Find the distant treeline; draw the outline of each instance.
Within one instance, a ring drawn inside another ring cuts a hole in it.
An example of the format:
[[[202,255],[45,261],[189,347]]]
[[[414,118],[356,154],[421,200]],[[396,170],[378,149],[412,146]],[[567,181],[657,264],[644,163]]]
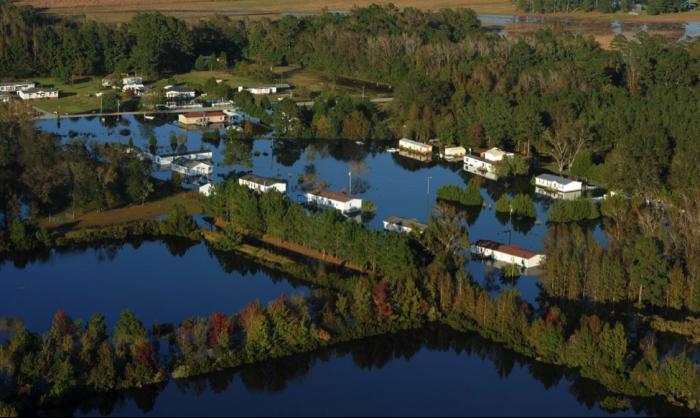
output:
[[[687,0],[574,0],[515,0],[515,3],[520,10],[528,12],[545,13],[563,12],[584,11],[589,12],[594,11],[606,13],[613,13],[619,11],[628,12],[637,10],[637,5],[641,5],[646,12],[651,15],[656,15],[662,13],[671,13],[691,10],[693,7],[691,2]]]

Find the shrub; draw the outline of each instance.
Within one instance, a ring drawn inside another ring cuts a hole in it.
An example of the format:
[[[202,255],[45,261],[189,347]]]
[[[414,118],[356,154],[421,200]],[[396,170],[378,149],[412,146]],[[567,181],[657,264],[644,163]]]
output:
[[[508,196],[504,194],[495,202],[495,208],[496,212],[505,213],[510,213],[511,211],[511,202]]]
[[[549,214],[548,219],[549,222],[561,223],[568,222],[577,222],[585,220],[592,220],[600,217],[600,213],[597,205],[592,199],[578,199],[576,200],[559,200],[555,202]]]
[[[437,197],[442,200],[459,203],[464,206],[479,206],[483,204],[483,200],[479,188],[473,180],[468,183],[467,187],[463,189],[455,185],[449,185],[443,186],[437,190]]]
[[[530,197],[530,196],[523,194],[519,194],[514,197],[512,204],[512,213],[514,216],[526,218],[536,218],[536,209],[534,203]]]

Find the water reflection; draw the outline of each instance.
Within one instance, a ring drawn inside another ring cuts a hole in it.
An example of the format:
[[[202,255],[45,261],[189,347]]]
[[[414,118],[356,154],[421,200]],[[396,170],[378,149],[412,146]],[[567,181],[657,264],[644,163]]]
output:
[[[598,415],[607,413],[598,406],[600,401],[611,395],[601,386],[565,368],[536,363],[473,334],[457,333],[440,325],[416,331],[367,339],[360,342],[344,344],[330,349],[209,375],[202,378],[170,382],[166,385],[87,400],[82,403],[46,412],[51,414],[110,415],[163,415],[175,412],[179,415],[197,414],[216,415],[368,415],[382,410],[401,415],[520,415],[526,410],[529,414]],[[621,414],[686,415],[687,411],[669,406],[659,400],[629,399],[632,408]]]
[[[73,318],[86,320],[94,313],[104,313],[109,323],[114,323],[123,309],[132,309],[145,324],[178,322],[192,316],[205,316],[215,311],[234,313],[256,299],[266,303],[277,298],[282,294],[308,294],[308,286],[286,273],[260,264],[239,254],[218,252],[203,243],[170,239],[163,241],[133,240],[127,243],[104,243],[93,246],[83,246],[18,257],[0,262],[0,292],[3,296],[0,317],[17,318],[23,321],[29,330],[41,332],[46,331],[56,310],[62,308]],[[299,266],[303,274],[314,274],[319,266],[310,262]]]

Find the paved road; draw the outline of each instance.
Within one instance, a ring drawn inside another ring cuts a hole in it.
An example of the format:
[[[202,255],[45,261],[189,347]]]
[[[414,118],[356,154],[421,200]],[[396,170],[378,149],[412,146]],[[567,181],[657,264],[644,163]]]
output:
[[[220,107],[190,108],[172,109],[152,111],[111,112],[99,113],[69,114],[63,114],[59,116],[62,118],[98,117],[133,115],[177,114],[192,112],[197,112],[223,110],[234,110],[230,107],[218,106]],[[56,119],[59,115],[47,112],[34,106],[34,109],[38,115],[34,118],[38,120]],[[388,97],[386,98],[377,98],[369,99],[373,103],[385,103],[393,101],[393,97]],[[312,101],[307,101],[303,102],[297,102],[297,106],[311,107],[315,103]]]

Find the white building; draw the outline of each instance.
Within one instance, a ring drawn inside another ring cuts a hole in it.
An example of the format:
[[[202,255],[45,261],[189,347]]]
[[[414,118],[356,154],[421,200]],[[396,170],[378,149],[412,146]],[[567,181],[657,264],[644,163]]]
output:
[[[252,190],[263,193],[271,191],[277,191],[284,194],[287,189],[287,182],[271,178],[263,177],[252,174],[247,174],[239,178],[239,184],[247,187]]]
[[[199,193],[207,197],[210,196],[213,190],[214,186],[212,183],[206,183],[202,185],[200,185],[198,189]]]
[[[471,249],[472,253],[479,257],[488,258],[505,263],[519,266],[525,268],[532,268],[540,266],[544,260],[544,255],[535,253],[517,246],[504,244],[488,240],[479,240],[472,245]]]
[[[133,83],[129,84],[124,84],[122,87],[122,91],[127,92],[132,92],[134,95],[139,96],[143,95],[143,94],[145,90],[145,86],[142,84],[136,83]]]
[[[489,173],[494,174],[496,171],[496,165],[492,162],[471,154],[464,156],[464,170],[469,171],[476,172],[477,174],[482,173]]]
[[[465,156],[467,152],[465,148],[461,146],[457,146],[455,147],[445,147],[442,153],[442,157],[447,160],[450,161],[460,160]]]
[[[383,220],[384,229],[388,231],[393,231],[403,233],[410,233],[414,232],[419,233],[423,233],[428,226],[420,222],[416,219],[412,218],[404,218],[397,216],[391,216]]]
[[[18,92],[19,97],[23,100],[48,99],[59,99],[59,90],[52,88],[34,88],[29,88],[31,89],[22,90]]]
[[[247,87],[242,85],[238,87],[238,92],[247,91],[255,95],[265,95],[276,94],[281,91],[292,87],[288,84],[278,84],[274,85],[269,85],[253,86]]]
[[[580,192],[583,190],[583,183],[578,181],[559,176],[548,174],[540,174],[535,179],[535,185],[540,188],[563,193]]]
[[[431,154],[433,150],[433,146],[429,144],[423,143],[405,138],[399,140],[398,148],[402,150],[414,153],[421,154]]]
[[[181,174],[188,177],[197,176],[210,176],[213,172],[213,164],[209,161],[188,159],[188,158],[181,157],[174,160],[170,165],[171,171]]]
[[[213,153],[212,151],[201,149],[203,150],[193,151],[173,152],[156,154],[146,151],[143,153],[145,157],[151,160],[156,164],[163,165],[169,165],[176,159],[183,158],[200,161],[210,161],[213,157]]]
[[[144,83],[143,77],[139,76],[130,76],[128,77],[124,77],[122,80],[122,84],[123,86],[130,85],[143,85],[143,81]]]
[[[0,82],[0,92],[9,93],[16,93],[20,91],[25,90],[31,89],[36,87],[35,83],[31,81],[11,81],[7,82]]]
[[[511,158],[515,155],[512,153],[506,152],[496,147],[494,147],[482,153],[482,159],[492,162],[500,162],[507,158]]]
[[[322,208],[336,209],[345,214],[358,212],[362,210],[362,199],[352,197],[340,192],[316,191],[318,192],[310,192],[306,194],[307,203]]]
[[[498,166],[505,158],[510,158],[515,155],[512,153],[506,152],[496,147],[494,147],[482,153],[478,156],[471,154],[464,155],[464,170],[496,181],[498,177],[496,174]]]
[[[166,86],[164,89],[164,94],[166,99],[173,100],[190,100],[196,98],[196,92],[194,89],[182,87],[172,86]]]

